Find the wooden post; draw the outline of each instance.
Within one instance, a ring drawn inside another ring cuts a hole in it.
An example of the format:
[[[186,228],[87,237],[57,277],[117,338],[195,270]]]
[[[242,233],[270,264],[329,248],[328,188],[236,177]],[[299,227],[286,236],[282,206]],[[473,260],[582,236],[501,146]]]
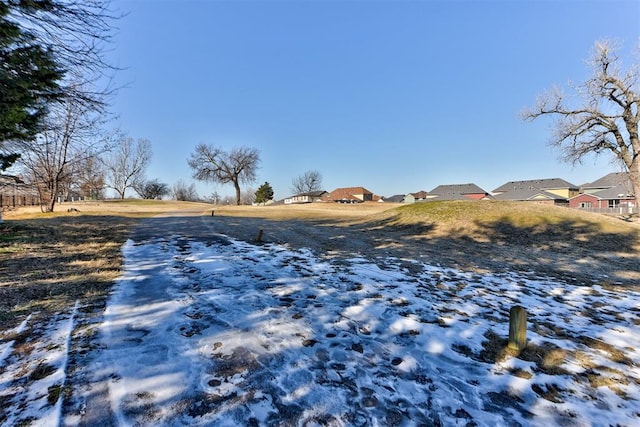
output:
[[[262,242],[263,234],[263,229],[260,229],[257,236],[257,242]]]
[[[214,214],[214,210],[211,211],[211,215],[213,218]]]
[[[520,351],[526,347],[526,312],[524,308],[520,306],[513,306],[510,310],[509,336],[508,347],[512,349]]]

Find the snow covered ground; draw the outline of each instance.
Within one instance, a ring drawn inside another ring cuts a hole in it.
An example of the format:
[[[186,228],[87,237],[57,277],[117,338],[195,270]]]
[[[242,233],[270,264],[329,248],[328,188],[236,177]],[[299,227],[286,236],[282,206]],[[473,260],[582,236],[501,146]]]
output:
[[[21,333],[30,326],[28,318],[18,330],[6,332],[0,350],[0,399],[3,425],[15,425],[27,419],[35,425],[75,425],[89,420],[120,425],[408,425],[640,425],[640,293],[628,291],[621,295],[597,286],[577,286],[529,274],[486,274],[458,271],[401,259],[368,259],[362,255],[347,259],[320,258],[306,250],[294,250],[278,245],[255,245],[223,238],[208,244],[178,236],[125,244],[125,274],[117,283],[102,320],[88,376],[96,381],[77,389],[65,382],[69,339],[79,307],[35,328],[40,331],[30,360],[20,360],[14,350]],[[504,349],[508,332],[509,309],[516,304],[528,309],[528,348],[516,357]]]

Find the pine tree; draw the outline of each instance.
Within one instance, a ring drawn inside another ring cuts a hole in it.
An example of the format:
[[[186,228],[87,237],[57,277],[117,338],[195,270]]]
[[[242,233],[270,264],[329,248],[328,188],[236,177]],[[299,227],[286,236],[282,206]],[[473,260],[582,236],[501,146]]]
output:
[[[47,111],[47,104],[62,97],[58,82],[63,78],[64,73],[59,69],[51,51],[46,50],[36,43],[32,35],[19,27],[16,23],[8,19],[10,11],[6,4],[0,2],[0,92],[2,96],[0,100],[0,149],[6,141],[30,141],[41,130],[42,120]],[[19,157],[14,153],[10,154],[2,153],[0,157],[0,168],[5,169]]]
[[[274,192],[272,188],[268,182],[263,183],[258,189],[255,194],[255,203],[265,203],[268,201],[273,199]]]

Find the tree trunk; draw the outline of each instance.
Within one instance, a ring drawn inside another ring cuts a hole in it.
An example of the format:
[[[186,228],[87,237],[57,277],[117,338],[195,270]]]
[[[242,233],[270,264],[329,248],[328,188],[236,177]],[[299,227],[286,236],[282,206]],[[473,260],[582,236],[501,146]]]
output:
[[[47,212],[53,212],[54,210],[56,199],[58,192],[58,186],[56,181],[55,181],[51,183],[50,192],[50,194],[46,209],[47,209]]]
[[[629,167],[629,178],[631,182],[633,194],[634,194],[637,209],[640,209],[640,157],[637,156],[633,161]]]
[[[56,201],[56,196],[54,195],[53,194],[50,198],[50,199],[47,206],[47,212],[54,212],[54,209]]]
[[[241,191],[238,180],[233,181],[236,193],[236,205],[238,205],[238,207],[241,203]]]

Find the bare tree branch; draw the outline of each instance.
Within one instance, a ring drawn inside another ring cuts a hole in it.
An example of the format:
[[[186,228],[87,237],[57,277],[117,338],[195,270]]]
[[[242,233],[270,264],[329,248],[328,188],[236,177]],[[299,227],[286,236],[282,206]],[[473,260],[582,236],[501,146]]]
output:
[[[108,182],[107,186],[113,189],[117,192],[121,199],[125,199],[126,189],[133,188],[145,179],[144,175],[152,156],[151,143],[148,139],[140,139],[136,142],[131,138],[121,133],[114,149],[103,160],[107,173]]]
[[[539,97],[534,108],[523,111],[522,116],[524,120],[534,120],[543,116],[554,117],[552,137],[548,144],[562,149],[564,160],[575,163],[580,162],[584,156],[593,153],[609,152],[627,168],[633,186],[637,204],[640,197],[640,142],[637,125],[640,121],[640,99],[638,83],[639,73],[637,64],[632,65],[627,71],[623,72],[617,46],[610,41],[597,41],[594,46],[589,63],[592,73],[591,78],[581,85],[573,88],[576,100],[571,103],[560,89],[555,88]]]
[[[241,201],[241,183],[250,183],[256,181],[256,174],[260,160],[258,149],[247,147],[240,147],[234,148],[227,152],[217,147],[203,144],[199,144],[188,160],[189,165],[193,171],[193,177],[198,180],[224,184],[229,183],[233,183],[236,193],[236,204],[240,205]]]
[[[316,170],[311,170],[306,172],[302,175],[293,179],[292,184],[291,190],[293,194],[301,194],[310,192],[320,190],[322,185],[322,176],[320,172]]]
[[[44,50],[52,52],[56,61],[64,71],[66,76],[61,83],[67,98],[72,98],[77,102],[82,102],[93,109],[105,113],[108,105],[108,99],[115,91],[111,84],[113,73],[117,68],[106,61],[107,48],[112,42],[116,28],[114,23],[123,15],[112,10],[110,0],[42,0],[36,1],[14,0],[5,0],[10,12],[10,17],[22,27],[27,28],[37,42]]]
[[[40,193],[41,200],[46,201],[45,211],[53,212],[59,194],[68,194],[72,186],[76,185],[86,165],[92,163],[94,158],[106,149],[106,142],[100,130],[104,120],[83,104],[72,100],[68,100],[50,111],[45,123],[45,128],[33,142],[15,142],[21,145],[20,149],[23,153],[21,163],[26,169],[28,175]]]

